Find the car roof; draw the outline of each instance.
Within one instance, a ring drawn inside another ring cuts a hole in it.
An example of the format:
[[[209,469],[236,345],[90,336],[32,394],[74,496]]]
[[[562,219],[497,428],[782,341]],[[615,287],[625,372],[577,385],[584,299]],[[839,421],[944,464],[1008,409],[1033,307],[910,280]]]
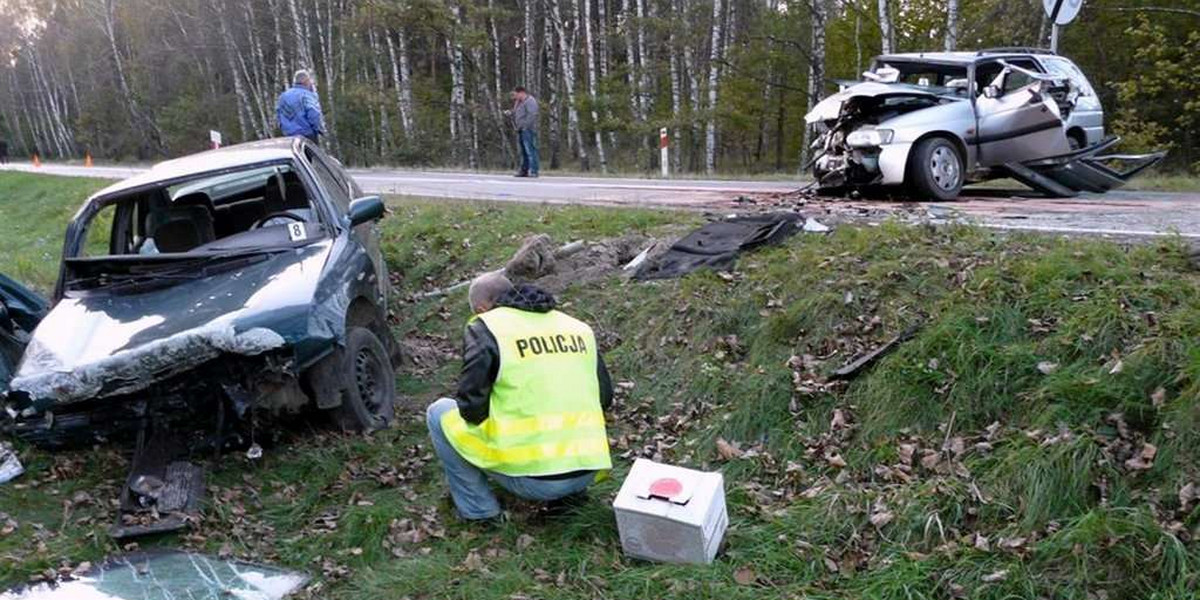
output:
[[[1034,49],[1023,51],[1000,49],[971,51],[904,53],[896,53],[877,56],[875,60],[884,61],[894,61],[929,62],[943,64],[957,64],[966,65],[985,60],[1009,57],[1055,56],[1052,52]]]
[[[187,178],[194,175],[277,161],[289,160],[301,154],[304,142],[302,138],[289,137],[253,141],[189,155],[157,163],[147,171],[113,184],[92,195],[87,202],[163,182]]]

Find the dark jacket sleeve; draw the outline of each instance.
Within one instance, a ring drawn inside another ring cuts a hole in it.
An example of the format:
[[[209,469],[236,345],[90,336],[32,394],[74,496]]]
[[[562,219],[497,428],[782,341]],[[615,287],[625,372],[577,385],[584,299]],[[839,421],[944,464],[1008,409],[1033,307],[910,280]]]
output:
[[[600,401],[602,408],[605,412],[609,411],[611,407],[613,398],[613,388],[610,375],[602,357],[597,353],[597,372],[600,388]]]
[[[460,373],[456,398],[461,416],[469,423],[478,424],[486,420],[489,414],[489,404],[492,387],[498,374],[499,364],[499,350],[497,342],[482,320],[475,320],[466,326],[464,338],[463,362]]]

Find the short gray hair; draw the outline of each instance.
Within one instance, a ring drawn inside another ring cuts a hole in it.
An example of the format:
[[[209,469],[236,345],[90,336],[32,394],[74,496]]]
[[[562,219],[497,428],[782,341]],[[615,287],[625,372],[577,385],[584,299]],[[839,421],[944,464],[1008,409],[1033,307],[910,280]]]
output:
[[[472,310],[477,312],[484,308],[489,309],[495,306],[497,300],[504,294],[514,289],[512,282],[506,277],[503,270],[499,270],[482,274],[471,282],[468,293],[468,301]]]
[[[310,72],[306,69],[300,69],[295,72],[293,78],[293,84],[303,84],[307,83],[311,80],[311,76]]]

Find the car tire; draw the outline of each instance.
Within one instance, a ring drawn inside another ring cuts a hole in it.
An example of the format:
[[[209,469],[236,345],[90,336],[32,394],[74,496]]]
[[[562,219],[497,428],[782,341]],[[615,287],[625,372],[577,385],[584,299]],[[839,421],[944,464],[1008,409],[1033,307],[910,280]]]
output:
[[[965,181],[964,158],[954,142],[947,138],[938,136],[927,138],[918,142],[913,151],[908,166],[908,177],[912,193],[918,197],[942,201],[953,200],[959,195]]]
[[[345,431],[366,432],[384,429],[390,426],[395,410],[395,374],[389,354],[381,341],[371,330],[351,325],[346,332],[346,344],[343,350],[343,368],[342,403],[328,411],[336,426]]]

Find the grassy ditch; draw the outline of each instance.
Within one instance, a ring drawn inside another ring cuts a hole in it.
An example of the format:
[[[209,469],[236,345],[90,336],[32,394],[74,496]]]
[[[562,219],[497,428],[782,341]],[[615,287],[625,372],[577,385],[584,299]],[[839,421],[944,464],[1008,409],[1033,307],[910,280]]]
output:
[[[568,288],[561,296],[567,310],[595,325],[620,390],[610,429],[618,471],[577,514],[547,520],[517,506],[507,524],[483,531],[455,522],[423,431],[422,406],[452,389],[458,336],[467,313],[463,293],[413,302],[410,294],[451,284],[486,268],[498,268],[528,233],[546,232],[559,241],[607,238],[634,232],[665,236],[697,217],[651,211],[519,206],[396,199],[382,232],[398,295],[392,310],[397,336],[438,348],[441,356],[409,368],[400,381],[408,403],[393,429],[367,438],[304,431],[253,462],[233,454],[214,467],[204,521],[194,533],[143,542],[143,546],[184,546],[303,568],[318,577],[309,595],[321,598],[934,598],[1123,597],[1188,598],[1196,587],[1198,504],[1189,485],[1199,477],[1200,283],[1176,241],[1127,248],[1105,242],[990,233],[975,228],[843,227],[828,236],[799,236],[782,246],[744,257],[729,274],[698,273],[674,282],[632,283],[616,278]],[[0,491],[0,580],[11,583],[121,551],[105,534],[126,459],[112,447],[53,455],[22,448],[30,473]],[[732,523],[724,556],[712,567],[659,566],[623,558],[608,502],[636,455],[725,472]],[[55,239],[87,186],[77,180],[0,175],[0,187],[43,198],[35,219],[0,219],[10,237]],[[846,383],[830,382],[826,376],[845,362],[913,327],[917,334],[867,372]],[[0,269],[36,280],[45,265],[16,245]]]

